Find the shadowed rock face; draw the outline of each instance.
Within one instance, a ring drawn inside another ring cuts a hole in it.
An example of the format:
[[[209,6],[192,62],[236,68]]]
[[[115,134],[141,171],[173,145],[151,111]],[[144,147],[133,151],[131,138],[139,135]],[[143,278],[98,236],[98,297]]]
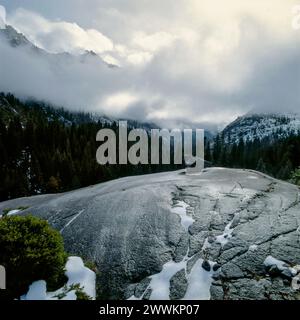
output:
[[[299,190],[296,186],[276,180],[254,171],[210,168],[198,175],[188,176],[181,172],[166,173],[126,178],[59,195],[48,195],[19,199],[0,203],[0,211],[9,208],[29,207],[20,214],[30,213],[48,220],[51,225],[62,232],[68,252],[96,262],[99,272],[97,278],[97,292],[99,298],[120,299],[128,298],[139,299],[151,299],[155,297],[164,297],[163,293],[174,299],[188,298],[235,299],[298,299],[300,291],[292,289],[291,283],[297,272],[292,268],[300,264],[300,203]],[[265,266],[264,262],[269,255],[285,263],[285,270],[274,271],[275,266]],[[187,230],[183,217],[171,208],[183,202],[189,206],[185,210],[186,217],[191,221]]]

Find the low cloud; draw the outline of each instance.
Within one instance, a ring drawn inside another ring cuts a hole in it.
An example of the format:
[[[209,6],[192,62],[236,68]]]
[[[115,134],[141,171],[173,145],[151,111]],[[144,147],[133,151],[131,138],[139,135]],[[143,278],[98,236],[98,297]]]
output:
[[[6,24],[6,11],[4,7],[0,5],[0,28],[4,28]]]
[[[50,52],[56,53],[61,52],[72,52],[88,50],[93,51],[100,54],[108,51],[112,51],[114,46],[113,41],[95,29],[89,29],[85,30],[76,23],[71,23],[63,21],[50,21],[35,13],[22,9],[18,9],[11,17],[9,21],[15,27],[27,36],[34,43]]]
[[[20,1],[14,0],[2,1],[10,7],[7,20],[21,31],[33,42],[51,52],[67,51],[77,53],[85,49],[95,51],[107,62],[119,65],[119,68],[109,68],[98,59],[89,59],[84,63],[74,59],[54,64],[25,50],[19,51],[0,43],[1,56],[0,63],[1,72],[0,89],[10,91],[26,96],[32,96],[71,108],[98,112],[118,117],[127,117],[145,121],[153,121],[162,125],[171,126],[196,122],[212,128],[222,126],[250,110],[277,111],[288,110],[294,112],[299,110],[300,94],[298,88],[300,81],[300,33],[292,28],[292,8],[296,2],[292,0],[259,0],[247,1],[227,0],[225,5],[216,0],[180,0],[150,1],[134,0],[127,2],[116,0],[106,2],[95,0],[67,0],[62,3],[57,0],[39,2],[31,0],[22,3],[26,9],[19,9]],[[51,17],[46,15],[51,11]]]

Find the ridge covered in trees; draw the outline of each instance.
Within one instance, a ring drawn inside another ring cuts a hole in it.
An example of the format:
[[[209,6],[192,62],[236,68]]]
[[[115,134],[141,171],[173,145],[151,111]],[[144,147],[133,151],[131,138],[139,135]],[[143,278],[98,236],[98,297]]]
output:
[[[257,138],[252,141],[246,141],[241,137],[238,143],[230,144],[225,142],[224,134],[221,133],[217,135],[213,144],[212,148],[207,149],[206,153],[207,159],[211,161],[214,165],[235,168],[244,168],[256,170],[270,175],[276,178],[284,180],[290,180],[294,182],[293,178],[300,167],[300,136],[296,134],[292,134],[288,137],[279,139],[276,137],[277,133],[275,131],[274,135],[261,140]]]
[[[95,120],[90,114],[69,112],[63,109],[56,109],[41,103],[31,101],[22,102],[10,94],[0,94],[0,150],[1,154],[0,163],[0,201],[20,197],[46,193],[63,192],[91,185],[124,176],[143,174],[178,169],[179,165],[111,165],[101,166],[96,161],[96,151],[100,144],[96,142],[96,135],[99,130],[105,128],[113,129],[118,134],[118,127],[116,122],[112,121]],[[139,124],[131,121],[131,125]]]
[[[103,117],[96,118],[90,114],[81,112],[70,112],[60,108],[54,108],[46,104],[33,101],[22,102],[11,94],[2,94],[0,96],[0,201],[26,196],[48,193],[63,192],[95,184],[125,176],[144,174],[179,169],[183,167],[179,165],[111,165],[101,166],[96,161],[96,152],[99,145],[96,141],[96,134],[100,129],[107,128],[114,130],[118,138],[118,126],[116,122]],[[293,135],[280,139],[273,137],[260,140],[246,141],[241,137],[238,143],[227,143],[223,133],[219,133],[212,144],[206,139],[205,146],[206,165],[254,169],[271,175],[277,178],[299,183],[300,151],[300,135]],[[131,122],[131,128],[141,126],[139,122]],[[147,129],[151,129],[151,125],[143,124]]]

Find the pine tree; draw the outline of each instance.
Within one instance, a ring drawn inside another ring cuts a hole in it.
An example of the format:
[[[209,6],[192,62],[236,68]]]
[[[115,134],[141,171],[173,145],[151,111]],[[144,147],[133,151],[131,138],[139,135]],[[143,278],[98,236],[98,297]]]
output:
[[[260,158],[257,164],[256,170],[264,173],[267,173],[267,170],[266,165],[263,159],[261,158]]]

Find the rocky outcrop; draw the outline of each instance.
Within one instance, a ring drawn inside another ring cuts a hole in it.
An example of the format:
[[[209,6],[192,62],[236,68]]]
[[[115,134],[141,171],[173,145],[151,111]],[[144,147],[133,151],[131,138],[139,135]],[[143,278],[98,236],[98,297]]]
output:
[[[76,191],[58,195],[48,195],[14,200],[0,204],[0,210],[28,207],[22,214],[31,213],[47,220],[62,233],[67,251],[96,262],[98,268],[97,287],[98,298],[123,299],[298,299],[300,295],[297,284],[300,261],[300,200],[298,187],[271,178],[254,171],[211,168],[203,170],[199,175],[187,175],[182,171],[121,179]]]

